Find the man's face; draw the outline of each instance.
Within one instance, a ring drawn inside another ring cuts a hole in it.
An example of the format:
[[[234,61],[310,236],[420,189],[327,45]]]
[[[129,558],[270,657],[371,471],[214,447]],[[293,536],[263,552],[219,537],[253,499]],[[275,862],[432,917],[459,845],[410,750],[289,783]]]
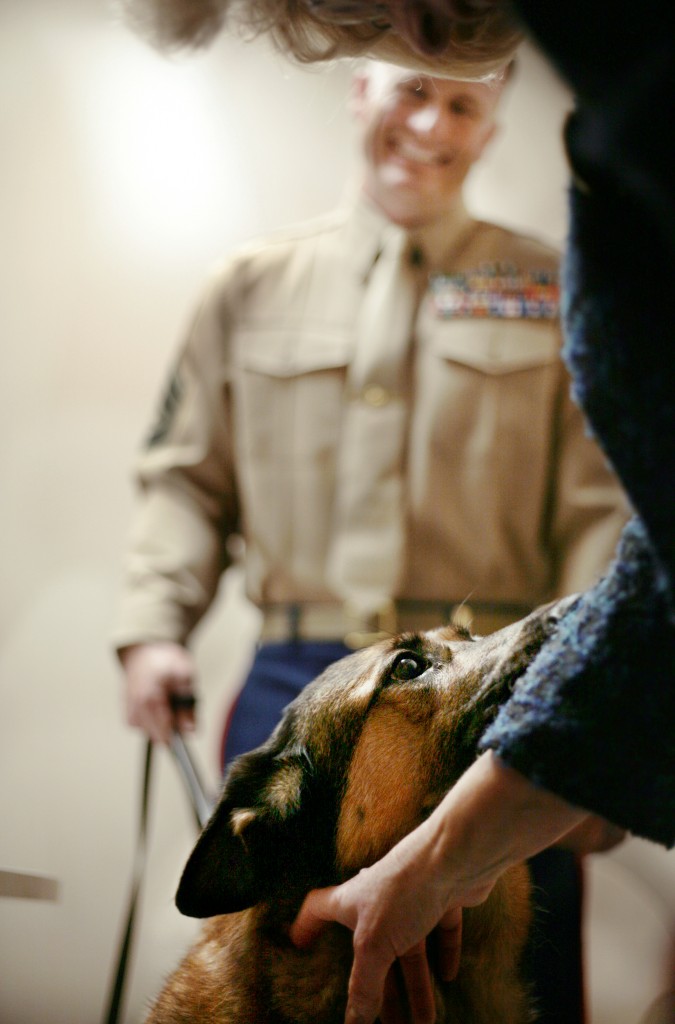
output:
[[[445,214],[457,197],[470,168],[478,160],[495,129],[494,114],[501,90],[500,84],[433,78],[388,65],[374,64],[366,74],[356,78],[355,115],[362,125],[365,162],[364,191],[392,221],[410,228],[432,223]]]

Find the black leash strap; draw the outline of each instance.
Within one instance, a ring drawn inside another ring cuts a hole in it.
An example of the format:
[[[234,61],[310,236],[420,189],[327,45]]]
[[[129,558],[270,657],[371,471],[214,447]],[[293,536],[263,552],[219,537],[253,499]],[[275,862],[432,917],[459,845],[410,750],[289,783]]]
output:
[[[117,1024],[120,1014],[128,964],[130,957],[137,907],[145,865],[147,850],[148,816],[150,788],[152,771],[153,741],[147,740],[142,781],[142,794],[139,825],[136,848],[134,855],[131,884],[126,923],[119,952],[118,963],[109,999],[108,1009],[103,1019],[106,1024]]]
[[[126,922],[119,951],[117,965],[103,1024],[117,1024],[120,1018],[126,978],[131,955],[137,908],[147,858],[148,844],[148,825],[153,755],[153,743],[149,739],[146,744],[142,783],[140,818],[132,871],[132,875]],[[210,816],[214,802],[204,786],[192,756],[181,734],[175,731],[169,748],[183,778],[193,811],[197,828],[201,830]]]

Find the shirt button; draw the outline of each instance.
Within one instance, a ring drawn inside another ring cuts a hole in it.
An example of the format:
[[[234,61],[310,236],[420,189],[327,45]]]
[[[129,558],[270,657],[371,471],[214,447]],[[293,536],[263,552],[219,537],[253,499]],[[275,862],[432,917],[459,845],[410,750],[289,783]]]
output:
[[[385,405],[389,402],[391,396],[389,391],[380,385],[368,385],[363,392],[363,400],[368,404],[374,407],[381,407]]]

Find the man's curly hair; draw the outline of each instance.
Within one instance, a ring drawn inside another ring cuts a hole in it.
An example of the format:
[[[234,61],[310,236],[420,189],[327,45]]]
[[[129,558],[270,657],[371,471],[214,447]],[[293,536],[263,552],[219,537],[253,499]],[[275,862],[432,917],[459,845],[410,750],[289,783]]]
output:
[[[423,58],[413,52],[405,42],[391,30],[366,23],[354,25],[327,24],[316,17],[305,0],[115,0],[131,28],[163,50],[206,46],[226,24],[249,38],[267,33],[280,51],[301,64],[365,55],[448,77],[470,78],[487,76],[502,67],[513,55],[522,37],[504,0],[446,0],[444,7],[453,26],[447,51],[436,58]]]

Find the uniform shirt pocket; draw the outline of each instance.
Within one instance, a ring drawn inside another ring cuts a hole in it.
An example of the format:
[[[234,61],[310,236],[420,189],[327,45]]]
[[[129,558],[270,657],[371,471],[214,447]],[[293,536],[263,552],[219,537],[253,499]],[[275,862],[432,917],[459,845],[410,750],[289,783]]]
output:
[[[305,323],[296,327],[289,326],[282,329],[264,326],[243,328],[237,332],[235,352],[237,361],[242,369],[276,378],[289,378],[318,371],[345,368],[351,357],[353,341],[344,331],[332,330],[324,325],[318,325],[313,329]]]
[[[289,567],[295,579],[318,580],[323,565],[332,515],[337,457],[344,406],[345,379],[353,342],[349,332],[304,325],[302,330],[249,329],[240,331],[236,339],[236,365],[233,380],[235,431],[244,514],[248,535],[253,537],[270,562]]]
[[[240,456],[252,476],[258,479],[262,473],[273,477],[279,485],[282,475],[287,480],[322,477],[334,470],[335,451],[339,440],[346,374],[353,342],[348,332],[304,325],[303,330],[258,328],[241,330],[236,337],[233,389],[236,435]]]
[[[499,318],[481,319],[457,319],[448,320],[437,319],[427,326],[426,344],[430,352],[437,356],[491,375],[502,375],[543,366],[554,363],[559,359],[560,339],[557,324],[535,320],[520,319],[514,320]]]

